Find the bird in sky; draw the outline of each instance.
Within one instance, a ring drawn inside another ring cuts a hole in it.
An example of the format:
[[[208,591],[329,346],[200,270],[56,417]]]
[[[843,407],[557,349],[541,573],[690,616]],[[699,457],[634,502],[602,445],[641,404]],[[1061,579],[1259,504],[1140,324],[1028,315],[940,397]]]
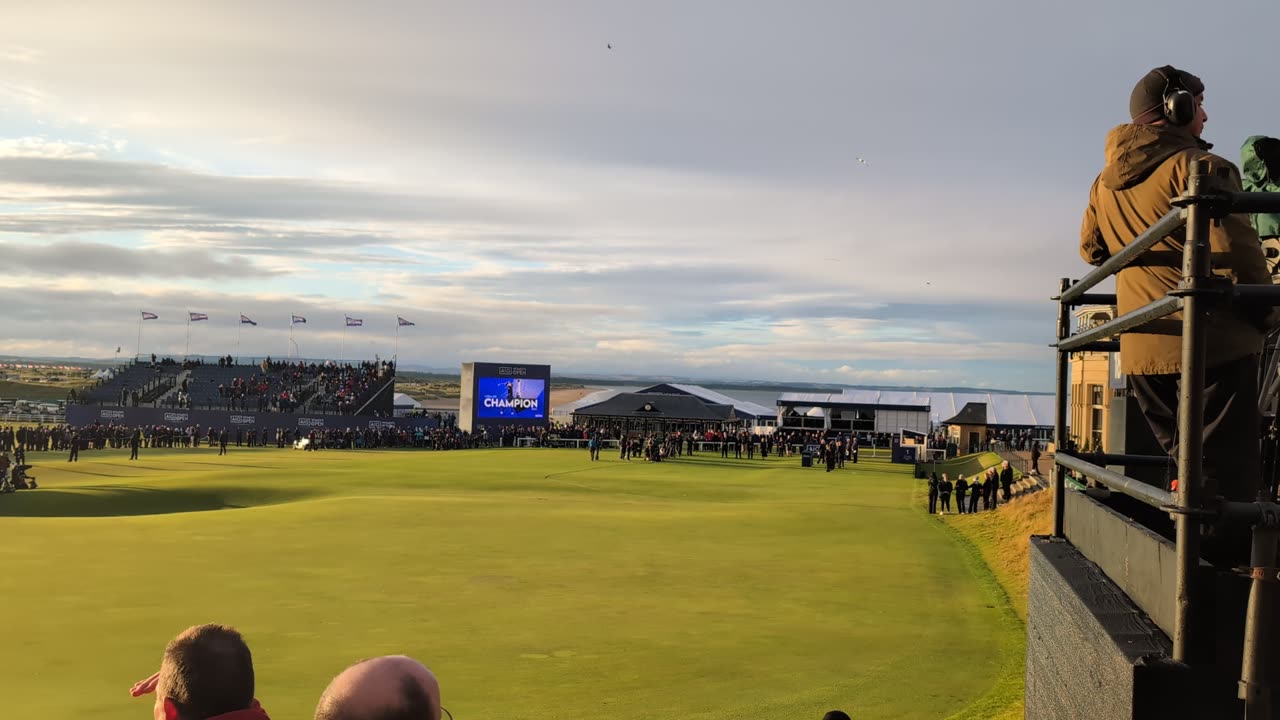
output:
[[[611,43],[607,43],[607,49],[612,49],[612,47]]]
[[[858,163],[862,165],[869,166],[870,164],[867,160],[861,157],[857,157],[857,159]]]

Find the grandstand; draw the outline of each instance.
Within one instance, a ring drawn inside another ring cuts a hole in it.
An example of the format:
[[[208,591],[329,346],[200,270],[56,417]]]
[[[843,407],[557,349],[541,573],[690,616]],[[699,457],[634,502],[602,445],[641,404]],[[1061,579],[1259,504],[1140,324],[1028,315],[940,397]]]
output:
[[[295,413],[388,416],[392,415],[395,365],[385,361],[365,362],[355,365],[315,360],[278,361],[267,358],[241,364],[228,357],[211,362],[200,360],[177,361],[170,358],[135,361],[114,371],[98,385],[80,394],[77,404],[105,407],[134,407],[234,411],[245,413]]]

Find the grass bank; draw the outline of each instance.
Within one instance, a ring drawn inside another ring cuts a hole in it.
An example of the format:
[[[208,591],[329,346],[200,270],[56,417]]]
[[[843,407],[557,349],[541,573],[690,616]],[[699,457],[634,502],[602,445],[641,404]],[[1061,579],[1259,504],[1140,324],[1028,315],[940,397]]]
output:
[[[950,720],[1017,720],[1024,716],[1023,699],[1025,687],[1025,626],[1027,615],[1027,600],[1029,535],[1048,534],[1052,528],[1052,493],[1039,491],[1002,504],[997,511],[973,514],[936,516],[934,520],[941,530],[956,537],[967,550],[970,561],[984,565],[984,576],[992,578],[1007,606],[1005,621],[1016,623],[1020,629],[1016,642],[1004,649],[1000,680],[987,695],[961,713],[951,716]],[[921,508],[926,503],[923,482],[918,493]],[[976,473],[981,461],[970,455],[970,465]]]

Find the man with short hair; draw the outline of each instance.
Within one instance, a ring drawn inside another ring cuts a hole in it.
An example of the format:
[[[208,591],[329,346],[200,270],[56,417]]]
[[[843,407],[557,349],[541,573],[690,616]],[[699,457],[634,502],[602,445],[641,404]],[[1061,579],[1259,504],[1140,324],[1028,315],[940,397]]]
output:
[[[1193,161],[1210,175],[1225,169],[1227,177],[1212,189],[1241,192],[1240,172],[1228,160],[1208,152],[1212,146],[1201,139],[1207,116],[1203,108],[1205,86],[1200,78],[1170,65],[1149,71],[1132,90],[1130,101],[1131,122],[1114,127],[1106,138],[1106,165],[1092,186],[1082,225],[1080,255],[1091,265],[1102,265],[1172,209],[1171,199],[1187,190]],[[1204,472],[1209,496],[1220,494],[1231,500],[1254,501],[1261,486],[1260,417],[1257,401],[1258,366],[1264,333],[1275,323],[1272,311],[1223,302],[1212,304],[1207,324],[1204,406]],[[1182,363],[1181,312],[1121,335],[1121,368],[1154,435],[1168,454],[1177,456],[1176,434]],[[1118,272],[1116,282],[1118,312],[1124,315],[1160,298],[1181,285],[1185,228],[1159,241],[1141,258]],[[1272,281],[1256,233],[1246,216],[1234,214],[1212,224],[1209,237],[1214,271],[1218,276],[1241,283],[1270,285]]]
[[[169,642],[164,652],[160,671],[133,686],[130,694],[136,697],[154,692],[156,696],[153,714],[154,720],[270,720],[254,696],[255,680],[251,654],[240,633],[227,625],[207,624],[189,628]]]
[[[434,674],[420,662],[404,655],[380,657],[362,661],[344,670],[333,679],[321,696],[314,715],[315,720],[441,720],[440,685]]]

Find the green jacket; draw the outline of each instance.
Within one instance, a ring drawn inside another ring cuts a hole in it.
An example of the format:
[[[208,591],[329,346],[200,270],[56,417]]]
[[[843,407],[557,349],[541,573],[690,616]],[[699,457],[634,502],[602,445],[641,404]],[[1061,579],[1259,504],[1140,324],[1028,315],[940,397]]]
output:
[[[1250,192],[1280,192],[1280,140],[1263,136],[1252,136],[1246,140],[1241,150],[1242,185],[1244,190]],[[1250,218],[1261,239],[1280,237],[1280,214],[1253,214]],[[1270,264],[1275,262],[1274,258],[1269,258]]]

